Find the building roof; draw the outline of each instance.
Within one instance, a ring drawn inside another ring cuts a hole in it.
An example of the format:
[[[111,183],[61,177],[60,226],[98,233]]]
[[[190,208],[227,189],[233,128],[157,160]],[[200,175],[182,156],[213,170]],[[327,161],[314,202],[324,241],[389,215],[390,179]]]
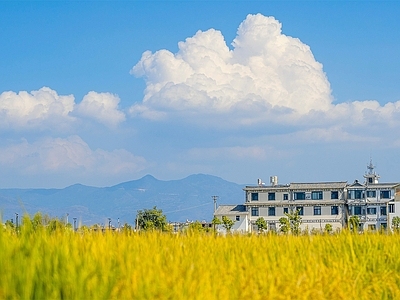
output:
[[[383,189],[392,188],[396,187],[400,185],[400,182],[385,182],[362,184],[356,180],[354,183],[347,186],[349,188],[360,188],[379,189]]]
[[[346,187],[347,186],[347,182],[340,181],[342,182],[327,182],[307,183],[290,183],[289,187],[291,188],[289,189],[313,189],[317,188],[326,189],[341,189]]]
[[[215,212],[214,215],[234,215],[247,214],[246,207],[245,205],[220,205]]]
[[[342,189],[346,187],[348,182],[342,181],[339,182],[327,182],[305,183],[291,183],[287,185],[274,185],[266,186],[268,185],[250,186],[246,186],[246,189],[265,189],[269,190],[286,189],[294,190],[319,189]]]

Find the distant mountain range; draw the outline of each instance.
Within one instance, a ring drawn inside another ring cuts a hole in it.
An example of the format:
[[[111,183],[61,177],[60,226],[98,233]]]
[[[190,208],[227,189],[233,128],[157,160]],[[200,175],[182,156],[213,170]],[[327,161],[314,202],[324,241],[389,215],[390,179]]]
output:
[[[38,212],[65,220],[68,213],[68,220],[71,224],[75,217],[80,224],[90,225],[95,223],[108,225],[108,218],[111,218],[112,225],[116,226],[118,218],[121,224],[126,223],[133,224],[138,210],[156,207],[163,210],[169,221],[204,220],[208,221],[212,219],[214,206],[212,196],[219,196],[217,204],[237,204],[242,203],[244,198],[243,185],[236,184],[211,175],[197,174],[179,180],[161,181],[148,174],[140,179],[119,184],[114,186],[100,188],[77,184],[61,189],[0,189],[0,210],[2,214],[2,220],[15,219],[17,212],[20,217],[25,213],[32,214]]]

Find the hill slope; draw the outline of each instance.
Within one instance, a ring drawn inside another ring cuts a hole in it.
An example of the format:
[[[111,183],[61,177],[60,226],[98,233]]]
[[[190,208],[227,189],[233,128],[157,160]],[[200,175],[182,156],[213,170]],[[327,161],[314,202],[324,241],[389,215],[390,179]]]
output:
[[[208,175],[198,174],[189,176],[181,180],[161,181],[149,175],[137,180],[122,183],[111,187],[99,188],[77,184],[61,189],[0,189],[0,208],[3,220],[15,218],[15,213],[21,215],[26,212],[32,215],[38,211],[54,217],[65,218],[67,213],[69,214],[69,222],[72,223],[72,218],[77,218],[82,224],[107,223],[107,218],[112,218],[112,224],[116,226],[118,217],[121,223],[128,223],[133,224],[138,210],[156,206],[164,211],[169,221],[204,220],[212,220],[213,206],[212,195],[219,195],[218,204],[234,204],[243,202],[243,186],[226,181],[218,177]]]

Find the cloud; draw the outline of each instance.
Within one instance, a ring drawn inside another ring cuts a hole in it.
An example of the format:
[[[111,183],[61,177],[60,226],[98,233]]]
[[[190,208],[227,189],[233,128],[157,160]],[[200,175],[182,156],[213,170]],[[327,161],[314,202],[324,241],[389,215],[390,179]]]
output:
[[[20,143],[0,148],[0,165],[18,170],[23,174],[54,174],[74,171],[77,177],[84,175],[89,176],[116,175],[137,173],[144,169],[146,165],[146,160],[142,157],[136,156],[125,150],[118,150],[108,151],[100,149],[93,150],[78,136],[71,136],[67,138],[49,138],[31,143],[24,140]]]
[[[25,130],[49,129],[53,130],[59,130],[68,129],[76,122],[78,118],[82,120],[94,120],[109,127],[115,127],[120,123],[125,121],[125,114],[119,110],[118,105],[120,101],[119,97],[110,93],[99,93],[92,91],[85,95],[80,103],[76,105],[74,95],[61,96],[55,91],[47,87],[43,87],[40,89],[29,92],[25,91],[21,91],[18,93],[11,91],[4,92],[0,94],[0,129]]]
[[[117,126],[121,122],[125,121],[125,114],[118,110],[118,105],[120,101],[119,97],[110,93],[99,93],[92,91],[85,95],[82,101],[76,107],[76,111],[79,115],[93,119],[108,126],[113,127]]]
[[[264,121],[270,118],[276,119],[283,115],[302,115],[313,111],[328,111],[331,107],[332,97],[329,83],[320,63],[316,61],[309,47],[297,39],[281,34],[281,24],[272,17],[266,17],[258,14],[248,16],[240,25],[232,45],[234,50],[229,49],[220,31],[215,30],[199,31],[193,36],[178,44],[179,51],[175,54],[163,49],[154,53],[146,51],[139,62],[132,68],[131,73],[138,77],[143,77],[146,82],[145,94],[141,106],[142,111],[173,112],[204,114],[215,114],[234,115],[237,122],[243,124],[254,123],[248,120]],[[131,110],[135,112],[140,110],[137,103]]]
[[[25,128],[35,128],[54,125],[61,127],[75,119],[69,115],[74,109],[74,95],[61,96],[57,94],[57,92],[47,87],[44,87],[30,93],[23,91],[17,93],[10,91],[4,92],[0,94],[0,128],[14,128],[18,129]]]
[[[297,39],[283,34],[281,24],[275,18],[249,14],[239,26],[231,50],[227,45],[221,32],[213,29],[198,32],[193,36],[178,44],[178,53],[162,50],[153,53],[149,51],[144,52],[140,60],[131,70],[132,74],[145,80],[146,86],[143,101],[132,106],[129,111],[132,116],[139,116],[152,120],[178,120],[202,126],[233,128],[270,128],[276,126],[293,126],[293,130],[305,131],[312,128],[315,134],[325,141],[331,140],[331,132],[341,132],[348,139],[354,138],[364,140],[367,135],[386,128],[398,128],[400,124],[400,101],[381,105],[378,101],[372,100],[334,104],[329,82],[321,64],[316,61],[309,46]],[[324,132],[329,136],[323,137]]]

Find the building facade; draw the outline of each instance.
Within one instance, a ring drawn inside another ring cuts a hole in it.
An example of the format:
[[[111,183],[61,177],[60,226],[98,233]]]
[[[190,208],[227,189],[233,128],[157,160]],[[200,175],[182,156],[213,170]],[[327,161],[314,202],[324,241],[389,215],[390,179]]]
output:
[[[232,208],[236,206],[220,205],[213,215],[219,218],[226,216],[235,221],[234,230],[250,232],[258,230],[255,221],[261,217],[267,222],[268,230],[275,231],[279,230],[279,219],[289,212],[298,211],[302,219],[301,230],[324,230],[327,223],[334,230],[345,228],[352,216],[357,216],[360,221],[359,230],[380,230],[388,228],[393,217],[400,216],[400,183],[379,183],[379,176],[374,171],[374,167],[371,162],[368,166],[368,170],[364,176],[365,181],[361,183],[357,180],[350,184],[345,181],[331,182],[301,183],[279,184],[276,175],[270,178],[270,185],[266,185],[259,179],[257,185],[244,187],[245,203],[236,207],[241,207],[240,214]],[[248,222],[247,227],[242,222]]]

